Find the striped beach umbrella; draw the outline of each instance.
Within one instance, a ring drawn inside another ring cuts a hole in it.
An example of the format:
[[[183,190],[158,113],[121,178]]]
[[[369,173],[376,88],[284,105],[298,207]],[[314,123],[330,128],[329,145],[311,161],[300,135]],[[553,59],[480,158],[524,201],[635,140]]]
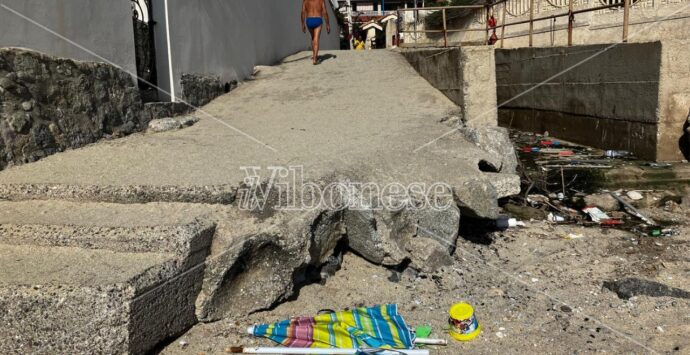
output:
[[[414,349],[414,334],[409,328],[403,318],[399,313],[395,303],[367,308],[358,308],[351,310],[318,315],[314,317],[299,317],[270,324],[264,324],[255,326],[249,329],[254,336],[268,338],[286,347],[307,348],[343,348]]]

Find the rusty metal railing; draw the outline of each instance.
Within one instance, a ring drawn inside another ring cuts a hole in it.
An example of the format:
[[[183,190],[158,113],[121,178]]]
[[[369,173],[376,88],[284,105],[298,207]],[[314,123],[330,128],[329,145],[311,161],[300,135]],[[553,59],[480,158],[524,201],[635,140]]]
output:
[[[399,15],[402,12],[417,11],[441,11],[442,23],[442,28],[437,30],[423,29],[416,29],[416,22],[414,30],[399,30],[398,33],[413,33],[415,38],[420,33],[443,33],[444,47],[448,47],[448,34],[459,32],[472,32],[485,31],[485,42],[488,43],[489,35],[491,31],[499,27],[501,28],[500,42],[500,47],[503,47],[505,36],[505,28],[511,26],[529,24],[529,46],[533,47],[534,24],[535,22],[555,19],[561,17],[568,17],[568,46],[572,46],[573,40],[574,15],[618,7],[624,7],[622,42],[628,42],[629,20],[631,5],[633,0],[622,0],[621,2],[576,10],[573,10],[573,0],[568,0],[568,11],[563,13],[534,18],[535,0],[530,0],[529,19],[509,23],[505,23],[507,4],[507,0],[490,1],[485,4],[437,7],[423,7],[417,8],[397,9]],[[455,9],[466,9],[471,10],[486,9],[487,19],[486,24],[486,28],[477,28],[449,29],[447,21],[447,11]],[[489,18],[495,7],[503,2],[501,24],[494,27],[489,27]]]

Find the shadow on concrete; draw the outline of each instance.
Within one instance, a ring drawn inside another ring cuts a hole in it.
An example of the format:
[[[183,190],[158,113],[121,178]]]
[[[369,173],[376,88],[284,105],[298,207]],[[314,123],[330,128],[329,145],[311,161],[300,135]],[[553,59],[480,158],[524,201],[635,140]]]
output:
[[[281,63],[283,64],[292,63],[309,59],[311,59],[312,56],[311,55],[307,55],[307,56],[297,58],[288,60],[283,60]]]
[[[683,134],[678,142],[679,148],[683,155],[686,160],[690,160],[690,133],[688,129],[690,128],[690,111],[688,114],[688,119],[683,126]]]
[[[317,63],[319,64],[327,60],[332,59],[336,59],[337,57],[336,55],[332,54],[324,54],[326,55],[322,55],[318,56],[318,60]]]

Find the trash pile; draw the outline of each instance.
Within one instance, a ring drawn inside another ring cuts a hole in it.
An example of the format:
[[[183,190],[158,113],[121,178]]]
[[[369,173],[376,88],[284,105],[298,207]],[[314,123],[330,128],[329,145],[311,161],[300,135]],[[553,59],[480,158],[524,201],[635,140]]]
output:
[[[511,138],[517,147],[519,156],[523,162],[530,161],[533,167],[537,167],[543,171],[551,170],[572,169],[610,169],[625,164],[629,164],[637,159],[629,152],[621,150],[603,150],[574,144],[555,139],[549,137],[547,132],[543,135],[517,131],[511,131]]]
[[[502,205],[504,211],[514,218],[501,218],[496,222],[497,228],[509,228],[524,225],[524,221],[535,220],[546,220],[555,224],[575,224],[587,227],[616,228],[631,231],[641,235],[657,237],[677,235],[677,230],[668,225],[663,226],[641,212],[639,208],[668,203],[663,199],[669,199],[680,205],[680,198],[658,190],[622,190],[610,191],[604,188],[599,174],[601,170],[617,168],[626,165],[643,165],[655,168],[667,168],[670,164],[642,162],[626,151],[603,150],[568,143],[548,137],[548,133],[544,135],[513,131],[510,137],[515,143],[520,164],[519,170],[522,180],[522,195],[512,197]]]

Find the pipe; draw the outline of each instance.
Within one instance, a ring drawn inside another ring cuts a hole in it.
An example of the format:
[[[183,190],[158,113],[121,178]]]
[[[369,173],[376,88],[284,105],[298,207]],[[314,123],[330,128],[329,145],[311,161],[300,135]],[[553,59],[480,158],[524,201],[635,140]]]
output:
[[[356,355],[362,353],[366,353],[374,355],[429,355],[429,350],[410,350],[402,349],[398,350],[368,349],[361,349],[351,348],[353,349],[323,348],[298,348],[276,347],[234,347],[230,349],[232,353],[246,354],[291,355]]]

